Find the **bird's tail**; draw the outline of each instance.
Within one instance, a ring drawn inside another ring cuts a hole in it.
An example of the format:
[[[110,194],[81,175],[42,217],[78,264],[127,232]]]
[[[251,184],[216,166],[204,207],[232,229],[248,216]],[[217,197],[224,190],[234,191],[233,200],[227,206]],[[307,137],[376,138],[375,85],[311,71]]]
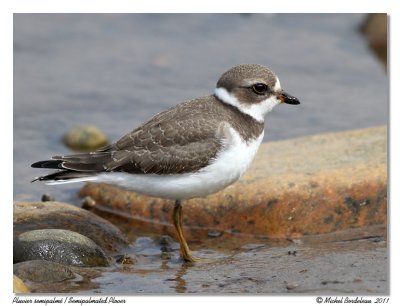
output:
[[[58,171],[42,176],[37,177],[32,180],[32,182],[39,181],[44,181],[48,184],[60,184],[77,182],[90,181],[96,180],[96,173],[92,172],[87,172],[70,170],[62,168],[62,160],[47,160],[41,161],[35,163],[30,166],[36,168],[59,169]]]

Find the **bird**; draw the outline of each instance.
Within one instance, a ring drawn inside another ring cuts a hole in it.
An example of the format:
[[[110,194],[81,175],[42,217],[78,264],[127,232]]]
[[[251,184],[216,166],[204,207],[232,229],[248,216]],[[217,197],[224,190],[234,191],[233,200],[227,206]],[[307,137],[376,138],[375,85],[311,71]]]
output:
[[[33,163],[30,167],[37,168],[57,169],[49,174],[37,177],[33,181],[43,181],[48,184],[56,184],[91,181],[106,183],[134,192],[175,201],[172,217],[172,221],[180,246],[180,257],[187,262],[199,260],[190,251],[182,230],[182,202],[193,198],[202,197],[215,193],[237,181],[249,167],[263,139],[265,116],[277,105],[283,103],[293,105],[301,104],[299,100],[282,89],[279,79],[275,73],[264,65],[256,64],[239,64],[224,72],[218,80],[213,94],[184,101],[169,109],[159,113],[115,142],[92,152],[57,156]]]

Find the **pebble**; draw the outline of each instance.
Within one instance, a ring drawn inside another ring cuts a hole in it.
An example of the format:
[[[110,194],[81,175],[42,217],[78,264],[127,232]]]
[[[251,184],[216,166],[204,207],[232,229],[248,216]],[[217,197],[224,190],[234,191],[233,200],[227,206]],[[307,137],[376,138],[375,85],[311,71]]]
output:
[[[212,229],[213,230],[209,230],[208,233],[208,237],[213,238],[217,238],[222,236],[223,234],[223,232],[218,230]]]
[[[286,287],[287,290],[292,290],[298,287],[298,285],[294,284],[287,284]]]
[[[115,258],[117,263],[124,265],[132,265],[135,263],[135,259],[132,256],[125,254],[121,255],[119,255]]]
[[[93,209],[96,205],[96,201],[91,197],[89,196],[85,196],[81,201],[81,207],[88,210]]]
[[[44,202],[51,201],[55,201],[55,198],[48,194],[43,194],[41,198],[41,201]]]
[[[97,127],[90,125],[79,126],[75,127],[70,130],[64,135],[63,140],[64,144],[71,149],[77,151],[93,151],[101,147],[105,146],[108,142],[108,140],[104,133],[100,131]]]

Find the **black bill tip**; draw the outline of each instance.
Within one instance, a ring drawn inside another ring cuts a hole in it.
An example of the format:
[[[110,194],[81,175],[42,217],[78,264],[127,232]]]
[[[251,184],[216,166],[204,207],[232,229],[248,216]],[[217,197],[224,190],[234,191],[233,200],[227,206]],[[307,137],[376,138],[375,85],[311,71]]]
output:
[[[292,96],[287,93],[283,91],[283,93],[282,91],[278,97],[278,99],[283,103],[289,104],[296,105],[300,104],[300,102],[296,97]]]

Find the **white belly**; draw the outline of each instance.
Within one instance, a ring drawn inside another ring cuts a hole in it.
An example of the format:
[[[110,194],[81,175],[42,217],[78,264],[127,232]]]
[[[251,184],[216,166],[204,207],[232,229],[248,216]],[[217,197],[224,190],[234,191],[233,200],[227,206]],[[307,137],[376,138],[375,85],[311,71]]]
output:
[[[117,185],[126,189],[151,196],[172,199],[188,199],[198,197],[203,197],[216,192],[224,188],[238,180],[248,168],[254,157],[264,136],[264,132],[256,139],[248,143],[244,142],[236,131],[231,128],[229,128],[230,136],[224,148],[217,156],[211,164],[195,173],[171,175],[134,175],[126,173],[104,173],[99,175],[96,180],[107,183]]]

